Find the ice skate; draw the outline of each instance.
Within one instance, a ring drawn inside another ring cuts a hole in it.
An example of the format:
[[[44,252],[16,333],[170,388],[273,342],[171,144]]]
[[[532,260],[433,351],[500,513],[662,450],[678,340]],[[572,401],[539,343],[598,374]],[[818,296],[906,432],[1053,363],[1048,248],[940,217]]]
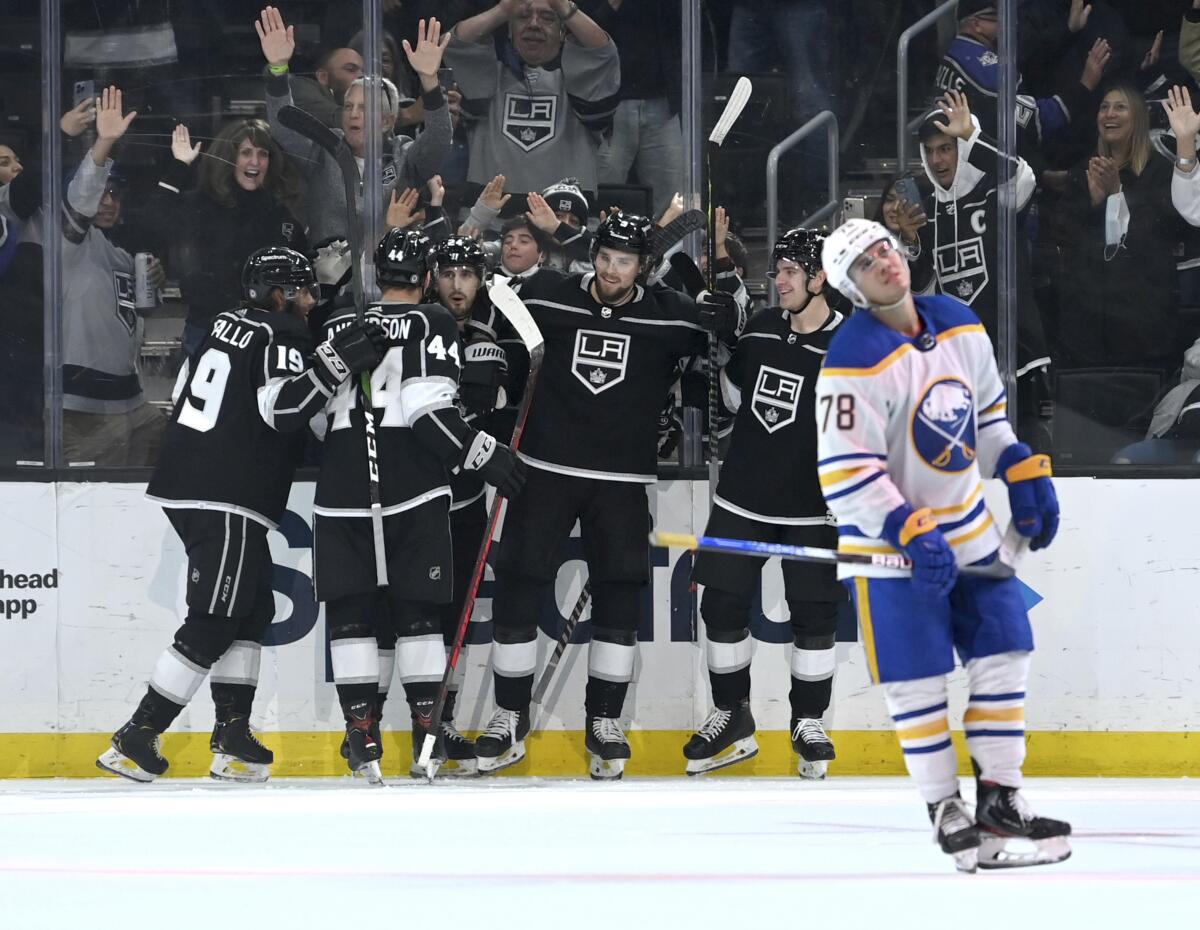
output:
[[[460,733],[451,721],[443,719],[440,725],[440,736],[434,751],[435,769],[438,773],[453,777],[470,777],[480,774],[474,743]],[[418,723],[418,718],[414,715],[412,719],[413,742],[412,746],[413,762],[409,774],[415,778],[425,778],[429,774],[418,762],[424,740],[428,731]]]
[[[939,845],[942,851],[953,856],[956,867],[960,872],[975,873],[980,853],[980,832],[966,804],[958,793],[936,803],[928,804],[929,817],[934,827],[934,839]]]
[[[1070,857],[1071,849],[1067,838],[1072,831],[1069,823],[1034,815],[1018,789],[984,782],[978,782],[976,814],[981,840],[978,866],[983,869],[1015,868],[1060,862]]]
[[[498,708],[491,717],[486,728],[474,743],[478,774],[489,774],[516,764],[526,757],[524,741],[529,732],[530,722],[528,710],[514,711]]]
[[[686,772],[689,776],[717,770],[754,757],[759,752],[755,736],[755,723],[747,701],[739,701],[730,709],[714,708],[682,750],[687,761]]]
[[[589,774],[593,780],[618,780],[622,778],[626,760],[631,757],[631,749],[617,718],[597,717],[588,716],[586,723],[585,747],[589,755]]]
[[[167,771],[169,764],[160,754],[160,734],[151,728],[128,722],[115,733],[111,741],[111,747],[98,758],[96,764],[98,768],[137,782],[148,783]]]
[[[829,762],[836,758],[835,748],[819,719],[813,718],[796,717],[791,720],[791,737],[793,749],[799,756],[798,772],[801,777],[812,780],[824,780]]]
[[[241,782],[265,782],[269,777],[269,767],[273,762],[273,752],[260,742],[250,727],[249,720],[246,716],[235,716],[224,722],[217,722],[209,743],[214,756],[209,775],[214,779]]]
[[[382,757],[382,745],[379,739],[377,726],[373,719],[351,716],[348,722],[345,742],[347,763],[352,774],[366,778],[369,783],[375,785],[384,785],[379,761]]]

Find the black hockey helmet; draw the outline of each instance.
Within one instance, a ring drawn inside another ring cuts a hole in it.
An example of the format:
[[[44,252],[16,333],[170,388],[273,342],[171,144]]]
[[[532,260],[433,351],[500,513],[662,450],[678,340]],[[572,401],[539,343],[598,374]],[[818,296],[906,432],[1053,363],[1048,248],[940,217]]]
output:
[[[242,296],[247,305],[264,309],[271,309],[270,296],[272,290],[279,287],[287,300],[294,300],[302,290],[310,290],[316,298],[319,294],[315,272],[309,259],[293,249],[277,246],[269,246],[256,251],[247,259],[242,272]]]
[[[430,269],[431,240],[419,231],[393,228],[386,233],[377,247],[374,260],[377,283],[382,286],[394,286],[423,287],[426,275]]]
[[[821,254],[825,236],[817,230],[798,226],[786,232],[776,241],[772,252],[770,266],[766,276],[773,279],[776,275],[776,266],[779,261],[791,261],[803,268],[810,279],[822,271]]]
[[[645,258],[649,258],[651,247],[650,239],[652,227],[651,221],[646,217],[630,213],[616,212],[607,216],[597,229],[593,239],[590,256],[593,262],[601,247],[608,247],[619,251],[630,252]]]
[[[485,278],[487,269],[487,257],[482,247],[474,238],[461,236],[452,236],[437,244],[432,251],[432,263],[434,274],[439,274],[443,269],[455,267],[465,267],[474,271],[482,282]]]

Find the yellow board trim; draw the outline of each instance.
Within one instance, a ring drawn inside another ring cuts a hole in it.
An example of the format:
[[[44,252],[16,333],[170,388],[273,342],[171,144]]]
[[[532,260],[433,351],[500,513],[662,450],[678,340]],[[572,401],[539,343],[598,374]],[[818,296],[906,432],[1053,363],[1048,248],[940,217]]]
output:
[[[860,576],[854,579],[856,588],[856,604],[862,642],[868,665],[868,669],[871,681],[876,684],[879,680],[879,676],[869,597],[868,579]]]
[[[901,741],[921,739],[944,733],[949,734],[949,724],[947,718],[943,717],[936,720],[915,726],[897,729],[897,736]]]
[[[1023,771],[1029,776],[1090,777],[1200,777],[1200,732],[1037,732],[1027,733],[1028,758]],[[39,733],[35,734],[0,734],[0,778],[103,777],[93,763],[109,744],[109,733]],[[277,753],[271,773],[277,777],[345,775],[345,764],[338,754],[342,732],[262,733],[263,741]],[[890,729],[832,731],[838,757],[830,766],[830,775],[892,776],[906,774],[897,736]],[[530,734],[527,759],[502,774],[587,778],[582,731],[549,731]],[[633,731],[629,733],[633,754],[627,773],[642,776],[680,776],[685,769],[681,748],[691,734],[684,730]],[[758,757],[703,777],[796,775],[796,760],[787,731],[757,731]],[[170,776],[204,777],[211,762],[208,732],[166,734],[162,751],[171,761]],[[384,772],[391,777],[406,777],[411,754],[409,733],[384,731]],[[961,776],[971,774],[963,732],[953,732]]]

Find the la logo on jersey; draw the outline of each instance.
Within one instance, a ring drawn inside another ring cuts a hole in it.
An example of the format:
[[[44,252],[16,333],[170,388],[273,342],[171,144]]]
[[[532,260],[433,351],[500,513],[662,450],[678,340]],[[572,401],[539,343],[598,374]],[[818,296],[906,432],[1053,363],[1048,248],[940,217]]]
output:
[[[509,93],[505,95],[502,131],[505,136],[523,150],[528,152],[553,139],[555,134],[558,99],[555,95],[533,97]]]
[[[942,291],[957,297],[969,305],[990,281],[982,236],[978,235],[972,238],[950,243],[937,248],[935,255],[936,268]],[[975,211],[970,218],[972,226],[979,233],[983,233],[983,211]]]
[[[976,434],[974,400],[971,389],[959,379],[946,377],[937,380],[926,389],[918,404],[914,406],[911,433],[914,447],[926,464],[941,471],[960,472],[970,467],[975,458]]]
[[[769,434],[789,425],[796,420],[803,378],[796,374],[764,365],[759,370],[753,394],[751,407],[754,415]]]
[[[629,335],[586,330],[577,330],[572,365],[573,374],[593,393],[598,394],[616,385],[625,379],[630,340]]]
[[[135,332],[138,318],[135,306],[135,295],[134,280],[131,274],[120,271],[113,271],[116,298],[115,315],[131,335]]]

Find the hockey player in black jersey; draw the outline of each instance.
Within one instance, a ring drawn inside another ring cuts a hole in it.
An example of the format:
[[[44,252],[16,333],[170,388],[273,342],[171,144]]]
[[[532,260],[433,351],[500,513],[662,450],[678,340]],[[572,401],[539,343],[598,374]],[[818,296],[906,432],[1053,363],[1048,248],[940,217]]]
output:
[[[452,597],[453,565],[449,521],[451,471],[475,472],[509,498],[521,492],[526,467],[492,436],[467,424],[454,402],[462,371],[462,352],[455,317],[443,305],[421,303],[430,283],[428,237],[416,232],[393,228],[383,237],[375,253],[376,278],[384,294],[366,315],[384,329],[387,352],[370,377],[370,399],[374,412],[388,585],[377,584],[368,492],[367,439],[358,386],[346,382],[326,405],[328,424],[314,506],[314,560],[316,595],[325,603],[334,678],[348,729],[344,749],[351,771],[380,780],[379,689],[381,674],[377,638],[396,642],[395,659],[412,713],[429,716],[445,666],[441,616]],[[325,327],[330,334],[352,324],[352,311],[332,314]]]
[[[844,316],[829,306],[821,256],[822,234],[799,227],[786,233],[775,245],[771,261],[780,305],[762,310],[750,320],[720,378],[726,406],[736,414],[730,447],[722,468],[705,534],[827,548],[836,547],[837,534],[823,498],[817,473],[814,385],[829,343]],[[766,560],[703,552],[697,558],[692,577],[705,587],[700,608],[707,635],[706,651],[714,708],[684,748],[688,774],[700,774],[756,756],[755,723],[749,706],[753,641],[750,635],[750,612]],[[783,561],[784,590],[794,637],[790,660],[791,739],[803,777],[822,778],[835,750],[820,721],[830,702],[838,603],[845,598],[833,565]]]
[[[211,739],[213,777],[241,781],[265,781],[274,755],[250,731],[249,718],[258,678],[261,639],[273,617],[272,562],[266,535],[282,519],[306,427],[341,383],[379,362],[382,334],[362,326],[351,326],[321,344],[313,357],[306,319],[315,303],[316,280],[309,260],[290,249],[270,246],[249,257],[242,275],[244,307],[217,315],[196,356],[185,363],[176,385],[175,409],[146,495],[161,504],[188,553],[187,616],[153,670],[148,689],[131,719],[114,734],[111,747],[96,761],[100,768],[145,783],[166,772],[169,763],[159,754],[159,740],[209,674],[217,720]]]
[[[507,512],[497,560],[493,609],[495,694],[498,708],[475,745],[481,772],[495,771],[523,759],[536,654],[537,622],[573,524],[580,520],[593,600],[592,627],[586,700],[586,745],[594,778],[619,778],[631,751],[619,721],[633,669],[636,638],[648,576],[648,511],[645,487],[656,482],[657,413],[681,356],[705,352],[709,327],[731,342],[740,328],[740,309],[731,294],[702,295],[700,304],[675,291],[648,288],[641,282],[647,269],[649,220],[616,213],[600,225],[592,245],[593,272],[564,276],[544,271],[525,283],[520,294],[545,338],[545,353],[518,455],[530,466],[527,491]]]

